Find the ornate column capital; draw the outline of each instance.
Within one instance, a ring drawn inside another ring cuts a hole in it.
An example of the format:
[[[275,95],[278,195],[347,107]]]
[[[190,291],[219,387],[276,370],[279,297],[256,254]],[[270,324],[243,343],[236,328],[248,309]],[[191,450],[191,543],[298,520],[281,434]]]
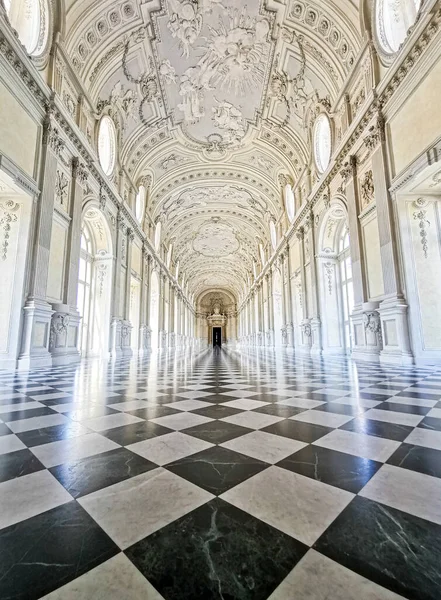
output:
[[[304,227],[302,226],[300,226],[296,232],[296,236],[299,241],[301,241],[304,239],[305,231]]]
[[[80,160],[77,156],[72,159],[72,178],[77,180],[83,187],[87,181],[88,177],[88,171],[86,167]]]

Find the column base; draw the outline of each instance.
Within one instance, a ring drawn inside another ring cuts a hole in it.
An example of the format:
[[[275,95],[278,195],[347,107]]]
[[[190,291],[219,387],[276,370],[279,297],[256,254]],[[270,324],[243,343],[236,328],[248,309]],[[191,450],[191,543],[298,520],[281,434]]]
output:
[[[407,317],[407,306],[403,298],[395,297],[391,297],[382,301],[379,306],[379,312],[381,320],[381,328],[383,344],[383,349],[380,354],[380,363],[385,364],[406,365],[410,365],[414,364],[414,358],[411,351]]]
[[[52,362],[53,366],[73,364],[80,362],[81,356],[77,347],[79,336],[79,330],[81,319],[79,312],[75,309],[72,310],[68,305],[55,303],[52,307],[54,311],[51,322],[50,343],[50,350],[52,357]]]
[[[52,316],[54,312],[51,305],[44,300],[36,299],[29,299],[24,306],[24,318],[21,349],[16,365],[19,370],[25,370],[48,367],[52,366],[52,357],[49,349],[51,322]]]

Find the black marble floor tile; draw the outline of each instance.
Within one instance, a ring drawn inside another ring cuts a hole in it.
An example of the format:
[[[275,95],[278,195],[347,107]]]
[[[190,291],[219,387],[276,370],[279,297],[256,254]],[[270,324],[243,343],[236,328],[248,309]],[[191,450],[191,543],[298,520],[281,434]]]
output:
[[[322,437],[334,429],[305,422],[295,421],[287,419],[274,424],[260,430],[263,431],[309,443],[313,442]]]
[[[5,423],[9,422],[32,418],[37,417],[57,414],[57,412],[46,407],[39,408],[31,409],[26,410],[26,409],[14,411],[7,413],[2,413],[1,418]]]
[[[132,411],[128,411],[127,414],[140,418],[147,420],[168,416],[179,413],[180,411],[170,407],[162,405],[154,406],[153,407],[137,409]]]
[[[273,403],[259,408],[254,410],[253,412],[275,416],[282,417],[286,419],[290,417],[305,411],[306,409],[302,408],[294,407],[277,403]]]
[[[278,466],[322,482],[335,486],[353,493],[358,493],[383,464],[381,463],[313,445],[309,445],[279,462]]]
[[[89,433],[90,430],[80,423],[72,421],[64,425],[53,426],[44,428],[36,429],[24,432],[20,432],[15,435],[28,447],[32,447],[66,439]]]
[[[387,463],[400,467],[426,474],[431,476],[441,478],[441,451],[420,446],[403,443],[388,460]]]
[[[386,401],[376,406],[375,409],[411,414],[420,415],[426,415],[431,409],[431,407],[416,406],[416,405],[401,404],[394,402],[388,402]]]
[[[29,449],[23,449],[17,451],[1,455],[0,456],[0,482],[2,482],[15,478],[30,474],[44,469],[45,468]]]
[[[35,402],[35,400],[27,396],[16,397],[14,398],[10,396],[9,395],[2,395],[0,398],[0,406],[9,405],[19,405],[23,404],[23,408],[25,408],[26,404],[30,402]],[[11,395],[13,395],[12,392]]]
[[[132,424],[110,429],[109,430],[101,431],[100,434],[117,443],[123,446],[126,446],[137,442],[142,441],[170,433],[175,431],[155,423],[144,421],[142,421]]]
[[[0,423],[0,436],[9,435],[13,432],[3,423]]]
[[[439,561],[441,554],[441,526],[364,498],[357,496],[335,520],[315,544],[314,548],[337,562],[371,580],[407,598],[414,600],[439,600],[441,587],[441,571]]]
[[[6,528],[0,531],[0,599],[36,600],[100,564],[118,553],[119,549],[107,535],[77,502],[73,501]]]
[[[41,400],[37,400],[40,403],[48,407],[60,405],[65,404],[69,404],[73,402],[75,402],[74,401],[73,397],[65,397],[63,398],[55,399]],[[32,399],[31,399],[32,401],[36,401]]]
[[[340,429],[373,436],[385,438],[396,441],[402,441],[410,434],[414,427],[391,423],[358,417],[341,426]]]
[[[438,391],[441,390],[441,380],[437,383],[430,382],[426,380],[422,382],[413,384],[411,387],[407,388],[410,391],[418,392],[420,387],[421,388],[431,389],[433,390],[433,394],[437,394]]]
[[[419,424],[418,427],[432,430],[441,431],[441,419],[426,416]]]
[[[138,455],[131,452],[125,448],[120,448],[69,463],[70,462],[48,469],[73,497],[77,498],[103,488],[154,469],[158,466]]]
[[[410,398],[430,400],[435,401],[439,401],[441,397],[441,393],[435,393],[420,392],[416,390],[413,391],[409,390],[404,390],[395,395],[398,397],[402,396]]]
[[[270,466],[259,460],[240,454],[219,446],[216,446],[168,464],[165,468],[214,494],[219,495]]]
[[[307,547],[299,542],[235,507],[219,499],[215,499],[134,545],[124,552],[166,600],[265,600],[288,574],[307,551]]]
[[[219,444],[246,434],[254,430],[248,428],[217,420],[209,422],[196,426],[185,429],[185,433],[214,444]]]
[[[350,416],[355,416],[361,414],[367,410],[367,407],[362,407],[357,404],[344,404],[334,401],[315,407],[313,410],[321,411],[324,412],[340,414]]]
[[[215,419],[219,419],[231,416],[243,412],[240,410],[232,407],[221,405],[214,405],[197,409],[190,412],[201,415],[207,417]]]

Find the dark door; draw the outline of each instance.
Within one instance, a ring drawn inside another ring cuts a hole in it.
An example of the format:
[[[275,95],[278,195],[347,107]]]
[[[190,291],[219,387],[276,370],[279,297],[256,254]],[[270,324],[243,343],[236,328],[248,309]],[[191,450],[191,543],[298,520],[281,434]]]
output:
[[[220,347],[222,342],[222,334],[221,336],[222,328],[220,327],[213,327],[213,347],[217,347],[216,346]]]

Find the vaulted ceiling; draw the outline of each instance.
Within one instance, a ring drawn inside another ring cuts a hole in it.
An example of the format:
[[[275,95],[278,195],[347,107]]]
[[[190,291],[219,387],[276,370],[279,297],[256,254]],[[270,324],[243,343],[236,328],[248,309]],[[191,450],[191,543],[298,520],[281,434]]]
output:
[[[160,0],[65,0],[67,18],[64,46],[98,116],[106,105],[117,111],[120,121],[120,160],[135,185],[148,174],[151,182],[147,208],[153,222],[162,221],[162,241],[168,246],[173,243],[173,259],[189,283],[189,292],[197,294],[221,287],[238,296],[252,278],[253,261],[259,262],[259,244],[269,248],[269,222],[279,222],[284,210],[279,175],[289,175],[294,181],[311,159],[310,139],[305,117],[311,100],[327,100],[331,106],[353,66],[361,44],[360,21],[356,0],[324,0],[309,2],[294,0]]]

